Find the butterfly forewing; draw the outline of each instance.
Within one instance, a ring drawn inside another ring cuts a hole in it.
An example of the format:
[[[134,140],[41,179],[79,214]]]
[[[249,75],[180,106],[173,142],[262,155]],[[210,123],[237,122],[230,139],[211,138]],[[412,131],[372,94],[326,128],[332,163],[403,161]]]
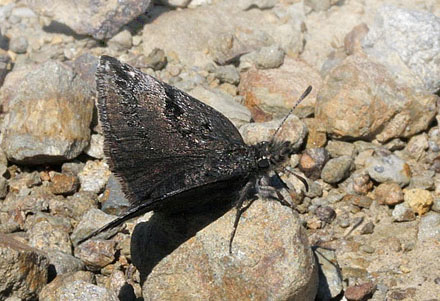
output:
[[[96,74],[98,97],[98,110],[105,138],[105,152],[113,171],[121,180],[125,192],[134,206],[174,191],[181,191],[188,187],[194,188],[220,181],[225,181],[245,176],[253,167],[251,148],[246,145],[235,126],[222,114],[185,93],[113,58],[102,55]]]

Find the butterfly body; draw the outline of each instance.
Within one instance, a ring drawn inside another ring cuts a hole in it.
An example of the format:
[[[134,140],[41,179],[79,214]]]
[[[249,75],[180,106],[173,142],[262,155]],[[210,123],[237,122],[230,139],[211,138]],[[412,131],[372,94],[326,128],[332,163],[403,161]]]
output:
[[[96,76],[98,95],[98,111],[105,139],[104,150],[112,172],[119,178],[124,192],[131,203],[131,207],[124,215],[88,236],[83,240],[122,223],[131,218],[150,211],[181,212],[202,206],[200,199],[216,199],[219,194],[232,193],[240,204],[248,197],[262,191],[261,179],[267,179],[269,174],[293,152],[290,142],[262,142],[255,145],[247,145],[234,125],[218,111],[183,92],[111,57],[102,56],[97,69]]]

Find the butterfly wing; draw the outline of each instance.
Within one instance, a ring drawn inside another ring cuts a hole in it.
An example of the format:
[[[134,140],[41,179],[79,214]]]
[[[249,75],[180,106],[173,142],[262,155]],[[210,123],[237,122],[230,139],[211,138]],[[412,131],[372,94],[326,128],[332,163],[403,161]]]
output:
[[[241,175],[248,167],[238,163],[243,160],[250,164],[247,159],[250,148],[245,144],[237,129],[227,118],[217,111],[183,92],[111,57],[102,56],[96,72],[99,115],[105,138],[105,152],[112,170],[120,179],[125,193],[134,207],[172,192],[185,190],[185,186],[202,186],[214,180],[226,180]],[[244,167],[239,170],[232,164],[221,165],[227,159]],[[206,171],[207,175],[201,175],[193,171],[198,169]]]

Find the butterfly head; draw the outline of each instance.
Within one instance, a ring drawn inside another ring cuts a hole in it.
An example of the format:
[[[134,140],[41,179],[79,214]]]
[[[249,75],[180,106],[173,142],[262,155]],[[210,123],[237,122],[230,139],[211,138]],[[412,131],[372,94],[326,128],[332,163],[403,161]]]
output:
[[[256,145],[255,144],[256,154],[256,161],[258,169],[269,169],[277,166],[281,163],[288,159],[293,152],[292,146],[290,142],[287,141],[283,142],[262,142]]]

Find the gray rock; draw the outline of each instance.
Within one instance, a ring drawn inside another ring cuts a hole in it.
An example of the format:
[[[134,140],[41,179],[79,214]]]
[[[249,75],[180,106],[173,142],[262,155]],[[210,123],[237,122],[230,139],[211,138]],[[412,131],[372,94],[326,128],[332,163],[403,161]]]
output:
[[[65,174],[69,174],[77,176],[80,172],[81,172],[85,165],[83,162],[78,161],[75,161],[71,162],[67,162],[62,165],[62,173]]]
[[[336,256],[335,251],[323,248],[317,248],[314,252],[320,266],[319,271],[319,287],[317,297],[318,300],[329,300],[339,295],[343,288],[342,282],[342,278],[340,270],[337,264],[337,260]]]
[[[212,107],[217,110],[224,115],[237,127],[247,123],[251,120],[251,115],[248,109],[233,99],[231,96],[220,90],[209,89],[201,86],[197,86],[197,87],[189,92],[190,95],[196,98]]]
[[[60,275],[73,272],[76,272],[84,269],[85,267],[82,261],[72,255],[56,250],[50,250],[45,252],[49,260],[49,264],[53,266],[53,271],[56,275]]]
[[[407,163],[403,160],[393,154],[380,152],[376,152],[375,155],[367,159],[366,165],[366,169],[371,178],[380,183],[388,182],[394,182],[398,184],[402,187],[407,185],[410,181],[411,174],[410,169]]]
[[[75,247],[78,241],[87,235],[115,219],[115,216],[109,215],[98,209],[92,208],[87,213],[82,216],[82,218],[74,230],[71,235],[71,240]],[[110,237],[114,235],[115,233],[119,231],[120,227],[117,227],[105,233],[102,233],[101,237],[105,239]]]
[[[391,73],[384,66],[374,62],[362,54],[355,54],[348,57],[338,66],[329,73],[318,96],[315,111],[315,116],[325,126],[327,133],[336,138],[365,139],[371,140],[375,138],[381,143],[397,137],[408,138],[421,131],[426,130],[435,116],[435,110],[436,96],[426,93],[417,93],[410,89],[397,85],[392,78]]]
[[[425,11],[417,11],[386,5],[379,9],[375,17],[375,21],[363,42],[363,46],[366,53],[387,67],[392,73],[397,81],[403,85],[413,87],[419,90],[426,90],[434,93],[440,89],[440,66],[437,61],[440,60],[440,18],[429,12]]]
[[[279,2],[276,0],[238,0],[237,3],[238,7],[243,10],[247,10],[251,8],[268,9],[272,8]]]
[[[67,0],[61,1],[57,1],[57,5],[47,5],[47,2],[43,0],[27,0],[27,4],[37,13],[48,17],[69,27],[79,35],[90,35],[97,39],[102,40],[108,39],[112,37],[126,24],[145,12],[148,8],[150,4],[150,0],[140,0],[142,1],[132,0],[111,2],[99,0],[91,2],[86,0],[72,2]]]
[[[106,190],[108,190],[108,196],[105,200],[101,200],[102,204],[101,210],[108,214],[117,215],[121,214],[125,210],[130,207],[130,203],[123,192],[122,187],[118,179],[112,174],[109,178],[108,182],[106,186]]]
[[[168,61],[164,51],[163,50],[158,48],[155,48],[151,50],[151,52],[146,56],[140,56],[137,60],[135,65],[139,67],[146,68],[151,68],[154,70],[161,70],[167,65],[167,61]]]
[[[72,245],[70,241],[69,233],[62,228],[58,226],[54,223],[49,222],[47,218],[36,223],[28,230],[29,238],[30,236],[29,242],[30,246],[44,251],[51,250],[57,250],[71,255],[72,249]]]
[[[220,66],[216,68],[215,67],[214,73],[215,77],[221,81],[219,82],[224,82],[236,85],[239,83],[240,79],[240,75],[236,68],[232,65],[228,65],[226,66]]]
[[[100,134],[92,134],[91,137],[90,144],[85,148],[84,152],[88,155],[94,158],[99,159],[103,159],[104,157],[104,137]]]
[[[14,52],[20,54],[26,53],[27,52],[28,44],[28,40],[23,36],[12,37],[9,43],[9,49]]]
[[[257,200],[244,213],[232,245],[232,255],[229,254],[228,245],[230,234],[236,213],[232,210],[217,219],[213,216],[204,215],[178,216],[172,219],[155,213],[147,223],[139,223],[132,234],[132,261],[146,281],[143,285],[143,295],[152,300],[173,300],[177,297],[206,300],[212,298],[237,300],[249,297],[250,292],[255,299],[281,299],[287,296],[299,300],[313,300],[318,286],[316,266],[303,228],[292,210],[277,203]],[[210,223],[199,231],[201,220]],[[157,243],[165,238],[167,243]],[[190,239],[185,238],[190,233],[195,233],[190,235]]]
[[[0,272],[2,276],[0,279],[0,296],[11,295],[26,300],[35,299],[43,287],[47,284],[48,274],[47,274],[49,263],[45,255],[39,251],[5,235],[0,233],[0,252],[3,256],[0,256]]]
[[[103,161],[93,161],[89,160],[86,164],[82,170],[78,173],[78,177],[80,181],[81,185],[80,191],[90,191],[96,193],[102,192],[106,184],[111,173],[107,164]]]
[[[6,178],[5,178],[2,176],[0,176],[0,199],[4,199],[6,197],[8,190],[8,184]]]
[[[356,153],[356,149],[354,145],[351,143],[340,141],[330,140],[326,146],[327,151],[329,152],[330,156],[334,158],[342,156],[347,156],[354,157]]]
[[[326,182],[331,184],[335,184],[341,181],[349,176],[350,171],[353,166],[353,160],[351,156],[342,156],[337,158],[331,159],[327,162],[322,170],[321,174],[321,178]]]
[[[431,239],[439,241],[440,237],[440,214],[436,212],[429,212],[423,216],[422,217],[420,221],[418,232],[418,239],[419,241]]]
[[[259,69],[269,69],[276,68],[280,67],[283,63],[285,54],[283,50],[277,46],[267,46],[269,47],[264,47],[254,52],[244,55],[240,59],[240,63],[243,64],[250,63],[254,65]]]
[[[90,135],[90,125],[93,109],[93,90],[84,82],[68,67],[60,62],[49,61],[31,70],[23,70],[18,72],[17,76],[8,76],[2,89],[3,105],[7,112],[3,124],[1,145],[9,160],[22,163],[33,164],[55,163],[73,159],[80,154],[89,143]]]
[[[57,294],[59,295],[59,300],[82,301],[86,299],[90,300],[111,301],[119,301],[119,299],[115,293],[103,287],[88,283],[84,281],[80,280],[75,281],[64,285]]]
[[[405,148],[405,152],[411,157],[418,161],[422,159],[426,156],[426,150],[427,150],[429,146],[428,141],[428,136],[426,133],[422,133],[422,134],[411,137],[406,147]]]
[[[118,51],[120,51],[128,49],[132,47],[132,36],[129,30],[125,29],[124,29],[112,37],[107,43],[110,47]]]
[[[440,198],[436,198],[434,201],[432,206],[431,209],[436,212],[440,213]]]
[[[163,5],[171,7],[178,7],[182,8],[187,7],[191,0],[159,0],[159,2]]]
[[[87,191],[80,191],[71,196],[68,196],[65,202],[69,204],[70,212],[70,217],[77,221],[81,219],[83,215],[91,209],[98,207],[98,199],[97,195],[93,192]]]
[[[246,144],[253,145],[263,141],[270,141],[283,120],[274,120],[266,122],[245,124],[240,128],[240,132]],[[276,137],[276,141],[289,141],[292,145],[293,149],[298,149],[303,144],[307,134],[307,127],[296,115],[290,115],[286,120],[284,124],[281,128]]]
[[[11,60],[8,54],[0,49],[0,87],[1,87],[8,71],[9,71],[9,65],[11,61]],[[0,36],[0,44],[1,42],[1,34]]]
[[[415,220],[415,214],[413,210],[405,203],[401,203],[401,204],[396,205],[392,212],[392,217],[393,221],[402,222],[410,221]]]

